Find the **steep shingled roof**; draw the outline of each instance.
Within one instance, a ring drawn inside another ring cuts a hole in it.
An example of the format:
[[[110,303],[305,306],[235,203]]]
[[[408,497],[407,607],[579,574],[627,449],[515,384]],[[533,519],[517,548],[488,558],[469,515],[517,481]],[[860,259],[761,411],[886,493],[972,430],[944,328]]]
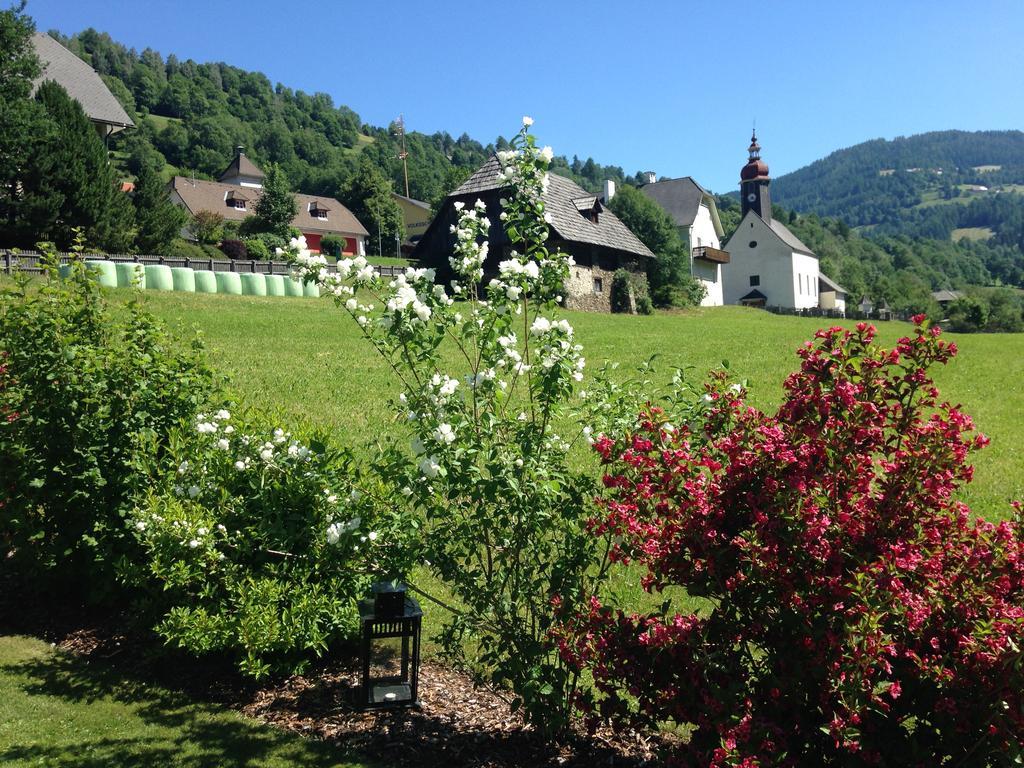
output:
[[[42,73],[34,84],[34,91],[43,81],[52,80],[62,86],[74,100],[78,102],[91,121],[109,126],[113,133],[135,125],[122,106],[113,95],[97,73],[85,62],[50,36],[37,33],[32,38],[33,46],[42,66]]]
[[[228,167],[222,172],[218,178],[223,181],[228,178],[234,178],[240,176],[246,176],[260,178],[265,178],[265,173],[242,152],[238,151]]]
[[[847,294],[848,291],[823,273],[819,272],[819,283],[824,285],[828,290],[833,292]]]
[[[677,227],[687,227],[692,225],[697,215],[701,201],[707,193],[693,178],[688,176],[676,179],[667,179],[640,187],[640,191],[659,204],[669,215]]]
[[[602,246],[648,258],[656,257],[610,210],[605,209],[600,213],[597,223],[590,221],[582,215],[575,201],[584,198],[597,198],[567,178],[551,173],[547,192],[544,196],[545,210],[552,215],[551,227],[563,240]],[[496,156],[492,157],[452,193],[448,198],[463,198],[478,193],[499,189],[505,185],[499,179],[500,164]]]
[[[246,210],[240,210],[226,204],[227,198],[253,200],[260,196],[261,190],[217,182],[191,179],[175,175],[171,182],[171,189],[181,197],[190,213],[194,214],[201,210],[207,210],[222,214],[226,220],[240,221],[252,215],[252,206],[247,206]],[[299,211],[292,221],[292,225],[304,231],[329,232],[350,235],[368,235],[367,230],[346,207],[334,199],[293,193]],[[320,219],[310,214],[310,203],[318,203],[320,208],[330,211],[327,220]]]
[[[807,246],[783,224],[776,219],[772,218],[768,225],[772,231],[789,247],[794,251],[813,256],[816,254]]]

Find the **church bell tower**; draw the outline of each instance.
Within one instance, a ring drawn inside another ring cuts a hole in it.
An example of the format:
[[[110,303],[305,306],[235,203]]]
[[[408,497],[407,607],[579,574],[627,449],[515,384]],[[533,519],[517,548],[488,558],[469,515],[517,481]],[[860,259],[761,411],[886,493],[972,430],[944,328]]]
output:
[[[756,133],[753,133],[748,151],[749,155],[747,164],[742,168],[740,184],[742,215],[746,215],[747,211],[752,209],[766,222],[771,222],[771,203],[769,189],[770,180],[768,166],[760,157],[760,147],[756,138]]]

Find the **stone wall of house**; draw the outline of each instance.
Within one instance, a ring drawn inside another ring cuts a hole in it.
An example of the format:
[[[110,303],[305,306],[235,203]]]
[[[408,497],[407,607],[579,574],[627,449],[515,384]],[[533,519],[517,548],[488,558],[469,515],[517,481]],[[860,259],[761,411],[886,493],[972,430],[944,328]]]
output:
[[[588,311],[611,312],[610,294],[614,273],[619,268],[623,268],[638,276],[645,274],[638,263],[623,259],[593,259],[590,264],[580,264],[578,257],[576,266],[570,267],[570,275],[566,282],[565,305],[570,309]]]

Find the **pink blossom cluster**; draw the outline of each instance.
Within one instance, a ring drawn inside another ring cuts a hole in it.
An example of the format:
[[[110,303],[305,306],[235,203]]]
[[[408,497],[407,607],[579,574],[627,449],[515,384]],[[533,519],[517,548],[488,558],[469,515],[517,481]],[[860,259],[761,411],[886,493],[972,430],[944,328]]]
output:
[[[690,726],[690,737],[670,758],[673,764],[701,766],[806,765],[986,765],[1024,754],[1024,534],[1019,503],[1014,505],[1016,521],[994,524],[974,518],[956,494],[971,479],[970,452],[988,443],[959,408],[943,401],[928,374],[929,365],[946,363],[957,350],[916,317],[916,332],[889,350],[875,344],[873,326],[822,330],[799,351],[802,366],[785,381],[785,400],[773,416],[746,405],[743,391],[718,375],[707,384],[708,416],[698,428],[669,428],[660,409],[649,407],[633,433],[598,439],[594,445],[607,467],[601,515],[590,523],[594,535],[614,537],[613,557],[643,570],[643,587],[653,593],[680,586],[702,606],[689,615],[628,613],[592,600],[586,611],[574,613],[555,607],[562,619],[555,634],[564,659],[593,677],[595,690],[580,702],[593,721],[652,726],[668,720]]]

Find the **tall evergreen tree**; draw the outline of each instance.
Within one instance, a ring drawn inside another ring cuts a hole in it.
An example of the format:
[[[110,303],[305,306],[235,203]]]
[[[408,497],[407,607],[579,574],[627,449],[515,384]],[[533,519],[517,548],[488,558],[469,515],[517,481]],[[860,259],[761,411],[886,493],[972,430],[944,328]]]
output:
[[[126,250],[130,245],[132,211],[130,204],[117,187],[117,180],[108,160],[107,151],[81,106],[68,96],[67,92],[52,80],[40,85],[36,98],[43,107],[54,129],[28,160],[23,187],[25,203],[32,215],[24,217],[23,224],[36,233],[38,238],[52,240],[60,249],[71,246],[76,226],[83,228],[89,244],[113,250]],[[53,203],[59,200],[55,216]]]
[[[281,237],[287,238],[291,223],[297,213],[297,205],[284,172],[277,163],[269,163],[266,167],[262,193],[254,207],[255,230],[269,232]]]
[[[374,163],[364,156],[360,163],[358,171],[349,181],[341,193],[341,200],[367,228],[370,234],[368,241],[372,250],[379,252],[384,249],[383,243],[392,244],[396,235],[400,238],[404,237],[404,221],[401,209],[392,195],[393,189],[392,182],[384,176]]]
[[[32,245],[36,240],[28,236],[21,223],[26,207],[21,191],[23,175],[36,146],[46,138],[47,126],[45,115],[41,106],[30,99],[33,80],[40,73],[40,65],[32,47],[31,38],[35,28],[33,22],[24,12],[25,2],[0,12],[0,246],[17,245]]]
[[[136,233],[135,246],[141,254],[164,254],[173,240],[178,236],[188,216],[183,209],[171,203],[166,187],[162,181],[158,172],[152,165],[147,163],[140,169],[135,186],[133,201],[135,212]]]

